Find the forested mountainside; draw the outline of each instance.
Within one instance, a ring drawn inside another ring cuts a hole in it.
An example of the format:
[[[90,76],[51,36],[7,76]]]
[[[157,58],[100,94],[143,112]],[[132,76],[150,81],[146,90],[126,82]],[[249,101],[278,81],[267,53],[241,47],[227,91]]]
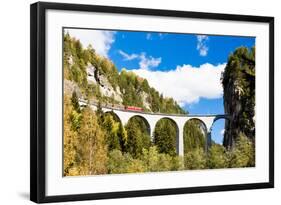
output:
[[[238,139],[240,135],[244,135],[252,141],[255,142],[255,47],[250,50],[244,47],[239,47],[241,48],[236,49],[234,53],[229,56],[228,62],[222,77],[223,88],[224,92],[224,103],[225,113],[229,114],[231,118],[231,121],[226,121],[225,127],[224,146],[228,147],[232,147],[233,143]]]
[[[173,98],[169,98],[165,97],[152,87],[149,84],[147,80],[140,77],[133,73],[124,69],[119,74],[118,70],[110,60],[97,54],[92,46],[90,44],[85,50],[79,40],[72,38],[69,34],[65,34],[64,39],[64,66],[65,92],[70,91],[71,92],[75,89],[78,95],[86,99],[91,99],[105,103],[117,105],[124,105],[135,106],[143,108],[145,111],[167,113],[186,113],[176,102]]]
[[[94,45],[83,48],[79,40],[65,33],[64,38],[64,136],[64,176],[71,176],[128,173],[183,170],[196,169],[205,169],[254,166],[253,144],[245,137],[239,137],[234,149],[228,150],[221,145],[213,144],[209,151],[205,153],[205,137],[202,131],[202,125],[197,121],[188,121],[184,128],[184,148],[185,152],[183,157],[177,156],[176,151],[176,134],[177,130],[175,125],[170,119],[162,119],[157,123],[151,140],[149,130],[142,118],[136,116],[130,119],[126,125],[122,124],[114,113],[103,113],[100,107],[95,112],[88,106],[82,108],[79,104],[79,98],[96,101],[110,105],[127,105],[140,107],[149,112],[174,113],[187,113],[171,98],[166,98],[149,84],[146,79],[141,78],[132,72],[124,70],[120,72],[110,60],[97,54],[94,49]]]

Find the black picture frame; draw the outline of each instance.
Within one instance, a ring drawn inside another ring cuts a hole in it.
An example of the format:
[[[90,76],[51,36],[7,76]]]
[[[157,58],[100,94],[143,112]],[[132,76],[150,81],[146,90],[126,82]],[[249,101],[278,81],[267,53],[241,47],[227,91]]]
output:
[[[148,196],[208,192],[252,189],[269,188],[274,188],[274,18],[261,16],[237,15],[210,13],[150,9],[142,8],[132,8],[90,5],[57,3],[38,2],[30,5],[30,199],[35,202],[39,203],[84,200],[91,200],[115,198]],[[253,22],[260,22],[269,24],[269,106],[269,181],[261,183],[238,184],[234,184],[215,186],[209,186],[186,188],[177,188],[150,190],[126,191],[118,192],[96,193],[50,196],[46,196],[46,173],[45,169],[46,149],[45,145],[46,135],[45,121],[46,113],[46,97],[45,89],[46,84],[45,75],[46,71],[45,62],[45,48],[46,50],[45,39],[46,13],[47,9],[60,10],[111,13],[159,16],[201,19],[206,19]]]

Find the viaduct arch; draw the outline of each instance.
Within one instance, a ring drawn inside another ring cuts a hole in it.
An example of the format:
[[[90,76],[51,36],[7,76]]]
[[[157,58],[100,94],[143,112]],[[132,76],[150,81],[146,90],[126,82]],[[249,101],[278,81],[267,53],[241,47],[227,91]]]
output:
[[[189,120],[193,119],[201,121],[205,125],[207,133],[207,138],[206,142],[208,147],[212,146],[211,145],[211,132],[212,126],[215,121],[223,118],[230,120],[230,116],[222,114],[216,115],[195,115],[173,114],[157,113],[143,112],[139,112],[112,107],[106,106],[101,107],[103,112],[112,112],[117,115],[123,125],[126,125],[131,117],[138,116],[144,119],[148,124],[149,129],[150,127],[149,133],[152,141],[153,139],[153,133],[155,129],[156,123],[160,120],[164,118],[170,119],[170,120],[174,121],[177,126],[178,132],[176,142],[177,140],[176,147],[177,153],[180,157],[184,155],[184,145],[183,134],[185,123]],[[92,103],[88,104],[88,102],[80,99],[78,103],[82,106],[89,105],[93,110],[97,110],[98,104],[96,103]]]

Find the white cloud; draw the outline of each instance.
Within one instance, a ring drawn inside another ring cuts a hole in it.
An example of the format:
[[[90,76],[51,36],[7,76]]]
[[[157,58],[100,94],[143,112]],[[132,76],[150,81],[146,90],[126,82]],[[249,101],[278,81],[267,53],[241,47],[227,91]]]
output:
[[[220,132],[221,135],[223,136],[225,132],[225,129],[222,129]]]
[[[223,89],[220,80],[221,74],[224,69],[226,64],[221,64],[216,66],[208,63],[202,65],[199,67],[193,67],[190,65],[177,66],[176,70],[164,71],[153,71],[146,69],[139,69],[131,70],[140,76],[147,79],[150,85],[156,89],[166,97],[172,97],[181,105],[186,105],[198,102],[200,98],[213,99],[222,97],[223,93]]]
[[[99,54],[105,57],[108,57],[108,51],[110,50],[111,46],[115,39],[114,37],[115,33],[114,31],[95,30],[83,29],[66,29],[65,32],[67,32],[73,37],[80,40],[80,41],[85,48],[90,44],[91,44],[98,54]]]
[[[146,53],[136,54],[129,54],[121,50],[119,50],[119,54],[123,57],[123,60],[127,61],[136,59],[140,59],[139,64],[140,69],[148,69],[156,67],[161,63],[161,57],[157,58],[155,58],[151,56],[146,57]]]
[[[160,58],[162,57],[157,58],[151,57],[153,56],[146,57],[146,54],[144,53],[142,53],[139,55],[140,61],[139,63],[140,69],[144,69],[146,70],[151,68],[156,67],[160,64],[162,59]]]
[[[135,59],[139,57],[138,55],[133,53],[134,54],[129,54],[121,50],[117,51],[119,52],[119,54],[124,58],[122,59],[127,61]]]
[[[197,49],[199,52],[200,56],[206,56],[208,53],[209,48],[208,48],[207,44],[208,38],[209,40],[208,36],[204,35],[197,35]]]

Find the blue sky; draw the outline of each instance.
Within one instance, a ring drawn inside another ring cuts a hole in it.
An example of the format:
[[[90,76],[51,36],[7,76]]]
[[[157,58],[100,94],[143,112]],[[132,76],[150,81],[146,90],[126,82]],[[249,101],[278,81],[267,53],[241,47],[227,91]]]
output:
[[[147,38],[147,32],[117,32],[115,36],[115,40],[109,52],[109,56],[116,64],[118,68],[126,67],[127,68],[137,68],[138,64],[137,59],[132,61],[123,61],[121,56],[119,55],[118,50],[122,50],[131,53],[139,53],[144,52],[154,57],[161,57],[162,59],[161,65],[157,66],[157,70],[166,70],[175,68],[177,65],[188,64],[195,66],[199,66],[207,62],[215,65],[217,64],[226,62],[229,54],[238,47],[243,45],[251,48],[254,44],[254,38],[241,37],[209,36],[207,41],[205,42],[209,52],[204,56],[200,56],[197,47],[197,35],[176,34],[154,33],[149,33],[151,38]]]
[[[224,114],[222,87],[220,81],[221,72],[223,72],[228,56],[237,48],[241,46],[245,46],[250,48],[255,45],[255,37],[249,37],[227,36],[184,34],[149,32],[113,31],[77,29],[68,29],[69,34],[79,39],[85,48],[90,42],[98,53],[110,59],[115,64],[119,71],[123,68],[131,70],[141,76],[148,79],[149,84],[168,97],[172,97],[186,110],[191,114]],[[224,127],[224,120],[219,120],[213,125],[212,138],[217,143],[222,143],[222,134]]]

